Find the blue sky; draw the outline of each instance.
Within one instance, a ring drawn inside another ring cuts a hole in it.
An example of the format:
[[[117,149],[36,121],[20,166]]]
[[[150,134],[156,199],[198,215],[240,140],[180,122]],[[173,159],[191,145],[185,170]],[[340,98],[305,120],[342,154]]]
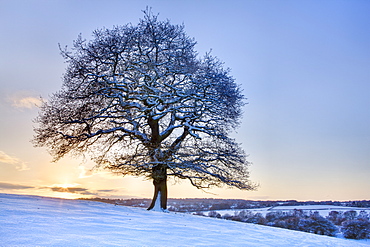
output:
[[[211,190],[212,194],[207,194],[192,188],[186,183],[170,184],[169,192],[172,197],[210,197],[262,199],[335,200],[369,199],[370,178],[370,16],[370,1],[254,1],[250,0],[200,1],[93,1],[82,0],[76,1],[36,1],[0,0],[0,115],[0,192],[42,194],[68,197],[71,193],[67,192],[58,194],[54,188],[65,187],[81,188],[88,194],[104,196],[152,197],[152,186],[150,182],[139,179],[113,177],[103,172],[92,174],[89,170],[91,162],[82,165],[80,160],[67,158],[55,164],[50,164],[51,157],[41,148],[34,148],[29,141],[32,137],[32,119],[37,116],[38,96],[46,97],[60,88],[62,75],[66,65],[59,53],[58,44],[70,46],[80,33],[89,40],[93,30],[104,27],[108,28],[130,22],[134,24],[144,15],[140,12],[150,5],[161,19],[170,19],[173,24],[185,24],[185,31],[198,42],[196,48],[200,55],[210,50],[224,62],[243,89],[248,101],[241,126],[234,135],[249,155],[251,175],[251,179],[261,185],[258,191],[248,192],[226,189]]]

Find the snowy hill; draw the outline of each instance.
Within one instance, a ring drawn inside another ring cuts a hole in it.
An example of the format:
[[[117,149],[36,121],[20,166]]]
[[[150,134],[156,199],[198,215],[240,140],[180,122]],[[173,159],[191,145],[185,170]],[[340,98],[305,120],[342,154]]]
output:
[[[177,213],[165,213],[148,211],[144,209],[119,206],[97,202],[59,199],[31,196],[0,194],[0,246],[316,246],[370,246],[361,242],[336,238],[270,227]]]

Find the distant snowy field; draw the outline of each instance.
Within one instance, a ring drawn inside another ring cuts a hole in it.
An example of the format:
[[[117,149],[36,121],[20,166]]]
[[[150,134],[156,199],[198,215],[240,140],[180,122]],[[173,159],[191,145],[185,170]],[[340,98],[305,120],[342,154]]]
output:
[[[361,246],[369,246],[370,241],[357,241],[317,235],[277,228],[197,216],[187,214],[154,212],[139,208],[126,207],[90,201],[69,200],[20,195],[0,194],[0,246],[301,246],[331,246],[348,246],[352,247]]]
[[[361,211],[366,211],[364,212],[370,213],[370,208],[365,208],[347,207],[343,206],[323,205],[304,205],[300,206],[281,206],[261,208],[249,209],[244,209],[250,211],[254,213],[261,213],[265,217],[267,213],[272,212],[288,212],[297,209],[304,211],[308,213],[317,211],[320,215],[324,217],[328,216],[331,211],[336,211],[340,212],[340,211],[344,212],[353,210],[357,212],[358,213]],[[221,214],[222,216],[226,214],[234,215],[234,214],[239,212],[243,210],[243,209],[235,209],[233,210],[214,210],[217,212]],[[207,215],[208,211],[202,212]]]

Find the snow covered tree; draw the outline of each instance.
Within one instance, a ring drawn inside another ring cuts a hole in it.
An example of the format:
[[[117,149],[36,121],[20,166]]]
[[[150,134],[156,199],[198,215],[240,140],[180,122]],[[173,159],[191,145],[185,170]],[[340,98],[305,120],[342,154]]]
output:
[[[368,220],[362,220],[354,219],[352,220],[348,220],[344,222],[343,221],[342,228],[343,235],[345,238],[356,239],[366,239],[370,238],[370,221]]]
[[[173,25],[168,21],[161,21],[147,9],[137,26],[129,24],[108,29],[94,30],[92,40],[88,41],[79,36],[74,42],[72,50],[62,49],[62,54],[68,64],[64,78],[62,89],[51,96],[50,100],[43,104],[36,122],[34,142],[36,146],[47,147],[56,161],[69,153],[73,155],[89,155],[97,165],[123,175],[142,176],[152,179],[155,188],[152,203],[148,209],[153,209],[158,197],[161,209],[166,209],[167,197],[167,176],[189,180],[192,185],[200,189],[224,185],[250,191],[256,187],[249,181],[248,164],[245,154],[238,143],[230,137],[230,132],[239,125],[244,97],[230,73],[217,58],[208,54],[200,59],[194,49],[196,42],[185,33],[183,25]]]
[[[219,212],[214,211],[210,211],[208,214],[208,217],[219,218],[223,217],[220,215],[222,214],[217,213]]]
[[[357,211],[353,210],[350,210],[345,212],[344,211],[343,215],[346,219],[347,220],[355,220],[357,217]]]
[[[317,234],[331,236],[335,236],[338,230],[338,229],[334,224],[334,223],[327,219],[321,216],[318,212],[314,212],[309,216],[310,217],[305,219],[301,219],[299,226],[299,229],[303,231],[312,233]]]

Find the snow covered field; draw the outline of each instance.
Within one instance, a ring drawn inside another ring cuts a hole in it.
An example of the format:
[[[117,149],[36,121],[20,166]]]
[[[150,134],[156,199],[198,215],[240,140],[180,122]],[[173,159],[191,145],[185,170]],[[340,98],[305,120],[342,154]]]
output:
[[[119,206],[91,201],[70,200],[19,195],[0,194],[0,246],[313,246],[349,246],[353,247],[360,246],[369,246],[370,242],[349,240],[257,225],[177,213],[167,213],[148,211],[144,209]]]

